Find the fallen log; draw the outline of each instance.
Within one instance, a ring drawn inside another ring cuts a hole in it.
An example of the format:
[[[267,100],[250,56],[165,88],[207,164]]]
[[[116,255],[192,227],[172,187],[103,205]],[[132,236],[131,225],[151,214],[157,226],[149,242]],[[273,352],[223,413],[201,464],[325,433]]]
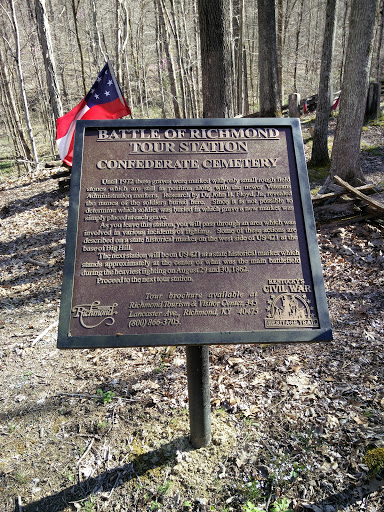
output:
[[[324,194],[317,194],[313,196],[312,197],[312,202],[316,202],[319,201],[333,198],[338,197],[346,193],[344,187],[340,190]],[[376,185],[374,184],[367,184],[362,186],[356,187],[357,190],[362,191],[367,191],[375,189]]]
[[[370,206],[378,210],[384,214],[384,203],[383,203],[372,198],[363,193],[359,190],[343,180],[339,177],[335,175],[334,180],[355,196],[364,201]]]

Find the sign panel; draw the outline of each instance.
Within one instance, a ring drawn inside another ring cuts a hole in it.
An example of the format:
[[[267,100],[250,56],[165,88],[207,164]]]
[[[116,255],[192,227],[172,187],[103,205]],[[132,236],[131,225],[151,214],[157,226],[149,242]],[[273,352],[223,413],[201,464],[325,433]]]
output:
[[[76,128],[74,165],[72,171],[67,243],[60,316],[58,346],[64,348],[240,343],[299,342],[331,340],[331,332],[319,256],[300,127],[298,119],[205,119],[201,120],[157,120],[79,121]]]

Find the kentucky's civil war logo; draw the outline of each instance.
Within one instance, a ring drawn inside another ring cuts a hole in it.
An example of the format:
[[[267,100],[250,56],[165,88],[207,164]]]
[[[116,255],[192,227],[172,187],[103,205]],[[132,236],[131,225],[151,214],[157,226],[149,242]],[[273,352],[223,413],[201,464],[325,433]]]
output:
[[[292,328],[315,327],[319,327],[319,321],[313,313],[313,307],[311,306],[311,302],[304,294],[290,293],[283,293],[278,295],[271,295],[267,308],[268,314],[265,320],[265,328]]]
[[[111,305],[103,306],[100,305],[100,301],[95,301],[90,304],[85,304],[74,306],[72,309],[72,313],[74,313],[74,318],[79,318],[80,325],[87,329],[92,329],[100,325],[105,321],[105,325],[110,326],[114,324],[115,320],[113,316],[117,314],[117,310],[116,312],[115,309],[118,305],[116,302]],[[101,319],[98,321],[99,317]]]

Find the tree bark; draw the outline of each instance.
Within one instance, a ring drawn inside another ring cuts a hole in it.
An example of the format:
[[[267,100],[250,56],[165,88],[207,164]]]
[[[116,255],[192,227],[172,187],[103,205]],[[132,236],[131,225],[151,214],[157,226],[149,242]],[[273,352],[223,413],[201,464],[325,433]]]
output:
[[[198,0],[201,52],[202,78],[203,100],[203,117],[233,117],[232,86],[231,72],[232,70],[232,63],[230,47],[228,38],[230,21],[229,16],[230,11],[229,0]]]
[[[97,22],[97,15],[96,0],[89,0],[90,4],[88,5],[92,15],[91,29],[90,40],[91,50],[93,61],[94,67],[98,69],[101,63],[99,62],[100,46],[100,42],[98,29]]]
[[[14,94],[10,86],[10,82],[7,62],[0,47],[0,77],[2,84],[1,90],[3,103],[7,107],[7,111],[9,122],[12,127],[16,157],[20,155],[18,155],[17,147],[20,147],[20,152],[22,155],[27,172],[28,168],[27,162],[33,160],[33,156],[29,147],[25,139],[19,114],[14,97]]]
[[[85,82],[85,76],[84,59],[81,42],[78,27],[77,12],[79,5],[79,0],[78,1],[76,6],[75,1],[76,0],[72,0],[71,6],[72,6],[73,19],[74,23],[76,38],[80,56],[81,68],[82,81],[84,96],[87,94],[87,90]]]
[[[318,94],[318,98],[311,159],[311,163],[315,165],[329,165],[328,140],[328,124],[330,112],[330,99],[334,40],[337,0],[327,0],[325,24],[319,85]]]
[[[179,70],[179,83],[181,99],[182,114],[184,118],[188,117],[187,114],[187,104],[186,91],[185,76],[184,61],[182,53],[181,42],[181,38],[180,31],[178,23],[178,17],[176,11],[176,6],[174,0],[170,0],[170,12],[167,11],[164,0],[162,0],[164,12],[167,14],[167,18],[174,38],[176,50],[176,57]]]
[[[64,114],[63,113],[58,82],[56,74],[56,70],[48,19],[46,11],[45,0],[35,0],[36,18],[39,38],[42,50],[46,77],[50,102],[55,121]]]
[[[284,15],[283,10],[283,0],[278,0],[277,3],[277,61],[278,73],[279,87],[281,102],[284,103],[283,78],[283,31],[284,27],[283,20]]]
[[[365,111],[375,27],[375,21],[377,14],[378,0],[366,0],[362,2],[358,0],[352,0],[349,33],[339,113],[332,153],[330,172],[321,192],[327,190],[333,181],[333,177],[337,175],[352,185],[360,185],[366,181],[362,172],[360,164],[360,141]]]
[[[189,117],[198,117],[197,89],[196,84],[196,68],[193,57],[188,33],[187,22],[187,14],[185,8],[184,1],[181,1],[179,5],[180,9],[181,24],[183,32],[182,36],[185,41],[185,51],[187,64],[184,68],[187,88],[187,94],[189,102]],[[192,12],[192,18],[194,15],[193,10]]]
[[[194,41],[193,50],[193,58],[194,62],[198,64],[201,54],[200,49],[199,26],[198,19],[197,0],[193,0],[192,4],[193,10],[193,22],[194,26],[193,35],[193,43]],[[196,116],[201,117],[202,103],[200,91],[200,71],[199,66],[195,63],[193,74],[195,91],[196,101]]]
[[[161,0],[154,0],[158,3],[159,21],[159,27],[162,40],[164,44],[164,48],[166,59],[166,66],[168,71],[168,75],[169,79],[175,119],[181,117],[179,104],[178,99],[177,83],[176,82],[174,70],[173,60],[170,48],[169,39],[166,28],[164,14],[162,5]]]
[[[25,119],[32,151],[33,160],[35,165],[39,164],[38,163],[38,159],[35,141],[33,134],[32,126],[30,118],[29,109],[24,81],[23,71],[21,63],[21,50],[19,32],[15,9],[14,0],[10,0],[10,4],[12,13],[12,18],[14,27],[14,31],[16,47],[16,54],[15,58],[16,60],[19,78],[19,82],[21,94],[23,102]]]
[[[380,58],[383,39],[384,25],[384,0],[381,0],[380,5],[380,21],[378,31],[378,38],[376,54],[376,82],[380,82],[381,74],[381,58]]]
[[[258,19],[259,41],[259,82],[260,114],[261,117],[281,117],[281,103],[279,85],[277,59],[276,29],[275,20],[275,5],[274,1],[266,0],[258,0]]]
[[[303,14],[304,0],[301,0],[301,3],[299,11],[299,16],[296,33],[295,59],[294,70],[294,85],[293,83],[294,92],[297,93],[297,72],[299,56],[299,50],[300,36],[302,24]]]
[[[232,0],[231,27],[232,25],[232,51],[233,73],[232,78],[235,85],[235,90],[233,91],[234,103],[236,109],[236,113],[243,116],[244,112],[243,105],[244,71],[243,67],[244,63],[243,55],[244,39],[244,0]]]
[[[165,100],[164,89],[162,76],[163,72],[162,61],[161,46],[160,35],[159,18],[158,5],[156,1],[154,1],[155,15],[155,25],[156,43],[157,65],[157,71],[160,91],[161,101],[161,105],[162,117],[166,119]]]
[[[340,67],[339,74],[339,88],[341,89],[342,85],[344,69],[345,61],[345,55],[347,43],[348,21],[349,15],[348,17],[349,9],[349,0],[344,0],[344,5],[343,28],[343,32],[341,44],[342,50],[342,54]]]

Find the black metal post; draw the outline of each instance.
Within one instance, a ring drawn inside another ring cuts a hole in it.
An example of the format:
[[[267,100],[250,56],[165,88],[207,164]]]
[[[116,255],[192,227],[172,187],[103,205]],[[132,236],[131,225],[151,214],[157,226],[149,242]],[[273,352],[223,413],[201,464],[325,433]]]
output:
[[[209,345],[203,346],[187,346],[186,350],[187,370],[189,405],[190,431],[191,443],[196,448],[208,446],[211,440],[211,425],[210,402],[209,360]]]

